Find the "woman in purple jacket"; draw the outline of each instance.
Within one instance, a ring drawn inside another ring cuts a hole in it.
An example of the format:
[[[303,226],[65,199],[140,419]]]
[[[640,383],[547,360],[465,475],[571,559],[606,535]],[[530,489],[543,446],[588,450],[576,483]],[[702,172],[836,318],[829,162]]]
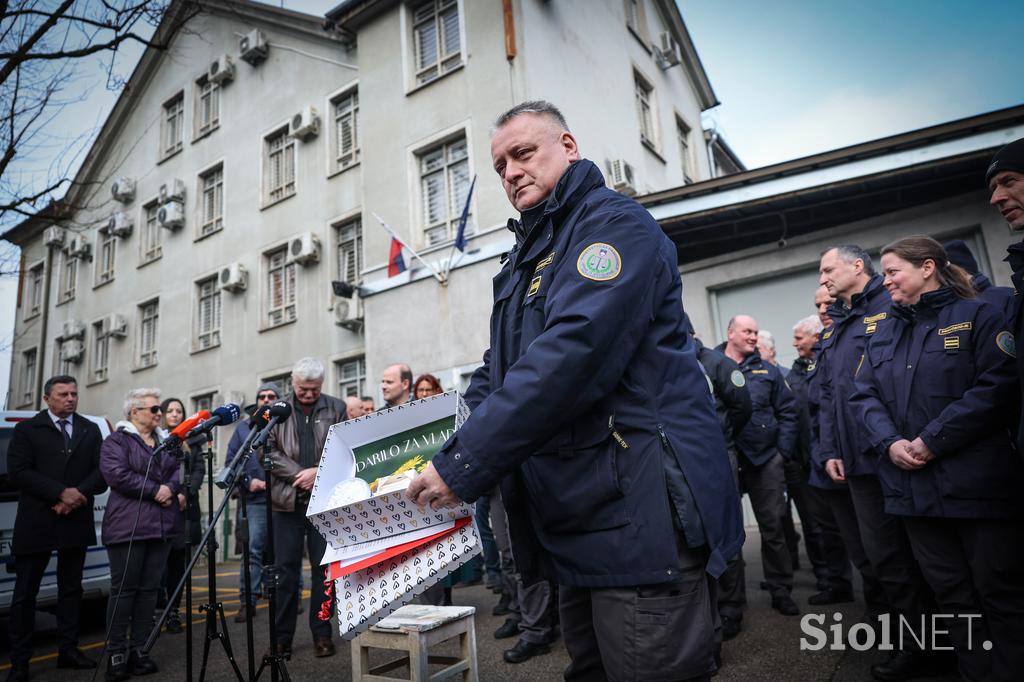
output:
[[[104,441],[100,457],[100,469],[111,490],[102,524],[102,540],[107,549],[111,568],[111,595],[107,609],[108,653],[107,680],[127,680],[131,674],[142,675],[158,672],[156,664],[139,650],[150,632],[160,579],[175,535],[181,532],[179,506],[180,480],[177,462],[169,451],[152,455],[162,438],[158,429],[161,413],[159,389],[143,388],[129,391],[124,402],[125,421],[118,422],[115,432]],[[131,651],[128,646],[129,629]]]

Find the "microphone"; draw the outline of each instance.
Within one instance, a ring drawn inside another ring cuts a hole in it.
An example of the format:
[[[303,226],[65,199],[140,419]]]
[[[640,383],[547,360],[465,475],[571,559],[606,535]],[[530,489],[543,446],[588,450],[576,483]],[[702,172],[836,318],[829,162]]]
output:
[[[214,478],[214,482],[220,489],[229,489],[233,484],[237,471],[240,466],[239,462],[248,455],[251,443],[260,432],[256,428],[269,420],[270,405],[265,405],[256,409],[248,422],[249,432],[246,438],[236,452],[236,458],[217,473]]]
[[[251,446],[253,450],[264,446],[268,439],[271,431],[277,424],[285,421],[291,416],[292,410],[291,406],[287,402],[279,401],[271,405],[269,411],[269,421],[253,441]]]
[[[251,430],[266,423],[269,419],[270,405],[265,405],[256,409],[248,421],[248,425]]]
[[[185,420],[172,430],[168,437],[154,450],[153,455],[155,455],[163,450],[179,444],[185,440],[189,432],[204,420],[209,419],[212,414],[207,410],[200,410],[199,412]]]
[[[186,439],[190,439],[198,435],[209,433],[216,426],[229,424],[237,421],[241,414],[241,410],[237,404],[229,404],[217,408],[210,414],[209,418],[205,419],[188,431]]]

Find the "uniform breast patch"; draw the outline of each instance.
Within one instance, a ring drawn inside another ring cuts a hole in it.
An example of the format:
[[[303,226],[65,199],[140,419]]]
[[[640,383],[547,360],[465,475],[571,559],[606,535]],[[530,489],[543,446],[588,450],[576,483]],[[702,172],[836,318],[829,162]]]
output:
[[[534,270],[535,275],[541,272],[543,269],[552,264],[554,257],[554,253],[552,252],[538,262]]]
[[[758,375],[767,375],[770,373],[769,370],[765,370],[761,369],[763,370],[751,370],[751,374]]]
[[[937,332],[938,335],[948,335],[948,334],[960,331],[968,331],[972,329],[972,322],[968,321],[951,325],[940,329]]]
[[[527,294],[527,298],[534,296],[540,288],[542,277],[538,275],[531,280]]]
[[[960,336],[951,336],[943,339],[943,345],[944,349],[949,350],[958,350],[960,347]]]
[[[742,388],[745,384],[745,378],[743,374],[740,370],[732,370],[730,378],[732,383],[737,387]]]
[[[1011,332],[1003,331],[996,335],[996,344],[999,349],[1007,355],[1016,359],[1015,338]]]
[[[832,335],[834,331],[834,329],[830,328],[824,332],[822,336],[822,340],[826,340],[830,338]]]
[[[612,280],[619,276],[622,268],[622,258],[616,249],[607,243],[594,243],[584,248],[577,261],[577,270],[583,277],[596,281],[607,281]]]

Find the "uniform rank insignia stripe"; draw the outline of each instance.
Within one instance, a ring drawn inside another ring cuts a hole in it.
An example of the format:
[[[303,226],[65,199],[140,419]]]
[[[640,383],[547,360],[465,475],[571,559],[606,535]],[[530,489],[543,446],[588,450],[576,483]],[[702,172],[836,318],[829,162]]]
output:
[[[552,264],[554,256],[553,252],[547,255],[546,257],[539,261],[535,267],[534,272],[535,275],[548,266]]]
[[[999,349],[1007,355],[1016,359],[1015,338],[1011,332],[1006,331],[1001,331],[996,337],[996,344]]]
[[[944,349],[949,350],[954,350],[960,348],[960,337],[954,337],[948,337],[943,340],[944,344]]]
[[[527,297],[530,297],[536,294],[539,289],[542,280],[542,276],[537,276],[532,279],[527,293]]]
[[[622,266],[622,260],[618,251],[610,245],[605,243],[594,243],[583,249],[577,261],[577,270],[583,277],[596,281],[608,281],[617,278],[621,272]]]
[[[872,324],[868,324],[865,328],[865,333],[868,334],[872,334],[876,331],[877,327],[877,323],[870,323]]]
[[[829,329],[823,333],[822,338],[823,340],[827,339],[831,337],[834,331],[833,329]]]
[[[970,331],[972,328],[972,322],[968,321],[951,325],[940,329],[937,332],[938,335],[946,335],[954,332],[963,331]]]
[[[751,374],[761,374],[765,375],[769,374],[769,370],[753,370],[752,369]]]
[[[863,323],[867,325],[878,322],[884,320],[887,316],[887,312],[883,312],[872,316],[867,316],[863,318]]]

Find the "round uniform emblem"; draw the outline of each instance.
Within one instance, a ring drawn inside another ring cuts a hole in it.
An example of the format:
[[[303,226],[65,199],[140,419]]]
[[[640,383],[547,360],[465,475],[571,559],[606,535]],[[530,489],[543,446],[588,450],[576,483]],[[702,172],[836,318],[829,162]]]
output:
[[[996,336],[996,344],[999,349],[1010,357],[1016,358],[1015,338],[1011,332],[1003,331]]]
[[[597,281],[608,281],[614,279],[620,274],[622,265],[621,256],[615,248],[605,243],[594,243],[584,248],[577,261],[577,270],[583,277]]]
[[[745,378],[740,370],[733,370],[731,374],[731,380],[734,385],[741,388],[745,385]]]

